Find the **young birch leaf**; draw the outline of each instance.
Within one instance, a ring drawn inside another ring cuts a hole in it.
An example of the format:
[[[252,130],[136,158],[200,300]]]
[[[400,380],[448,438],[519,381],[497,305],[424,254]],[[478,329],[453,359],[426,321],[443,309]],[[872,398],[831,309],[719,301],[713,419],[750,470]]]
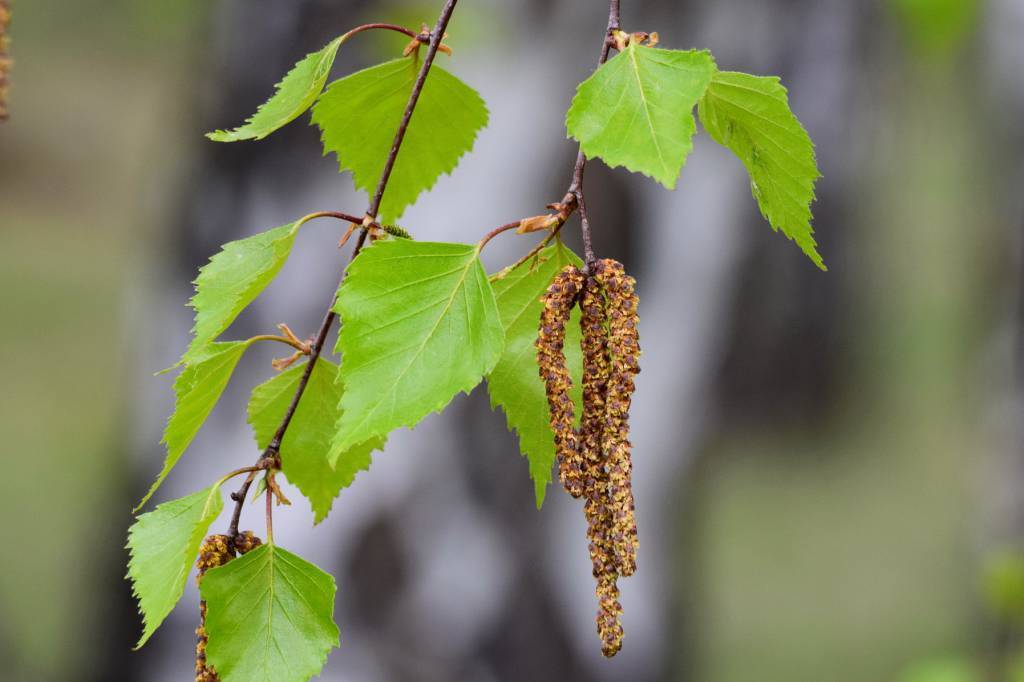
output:
[[[706,90],[716,66],[708,51],[683,51],[654,48],[633,43],[603,65],[578,87],[565,121],[569,135],[578,141],[587,157],[599,157],[611,167],[623,166],[632,171],[643,173],[672,190],[691,149],[695,125],[691,111]]]
[[[744,164],[750,176],[752,192],[763,214],[773,229],[779,230],[796,243],[819,268],[826,269],[817,250],[811,225],[810,205],[814,198],[814,184],[820,176],[816,162],[813,143],[804,128],[790,109],[786,90],[775,77],[759,77],[739,72],[717,72],[700,103],[698,110],[703,126],[716,141],[734,152]]]
[[[334,599],[336,588],[333,578],[312,564],[279,547],[267,543],[220,567],[209,570],[201,581],[200,592],[206,603],[207,660],[223,682],[304,682],[320,672],[331,649],[339,645],[339,631],[333,620]]]
[[[340,402],[341,412],[331,453],[332,462],[352,446],[384,435],[401,426],[412,426],[431,412],[440,411],[459,391],[470,392],[494,366],[502,351],[504,336],[492,289],[474,245],[420,242],[399,239],[378,242],[366,249],[351,263],[334,307],[343,320],[336,350],[342,354],[341,380],[345,389]]]
[[[417,75],[419,62],[411,56],[380,64],[331,83],[313,108],[313,121],[320,129],[325,152],[335,152],[342,171],[351,169],[356,187],[370,193],[374,192]],[[420,193],[432,187],[439,176],[453,171],[462,155],[472,149],[478,131],[488,123],[488,113],[484,102],[474,90],[435,64],[430,70],[395,163],[379,214],[382,222],[393,222],[414,202]]]
[[[187,365],[211,342],[219,336],[251,302],[257,298],[278,273],[290,254],[298,229],[304,221],[299,220],[241,240],[229,242],[202,267],[195,282],[196,292],[190,302],[195,312],[193,339],[183,358]]]
[[[176,398],[174,411],[165,428],[162,442],[167,446],[167,454],[163,468],[142,501],[136,506],[136,511],[144,505],[156,491],[187,448],[214,407],[232,375],[234,369],[248,344],[244,342],[221,342],[211,344],[184,369],[174,382]]]
[[[339,37],[317,52],[308,55],[296,64],[277,85],[274,95],[266,102],[241,126],[231,131],[219,130],[207,134],[208,138],[220,142],[230,142],[251,139],[261,139],[295,119],[309,108],[323,88],[343,38]]]
[[[280,448],[284,475],[309,499],[317,523],[326,518],[340,490],[350,485],[358,472],[369,468],[372,450],[383,448],[385,438],[379,438],[354,446],[341,454],[333,467],[327,458],[340,412],[341,386],[338,380],[338,366],[321,358],[310,378]],[[254,388],[248,407],[248,417],[259,448],[266,448],[279,425],[293,397],[306,365],[297,365]]]
[[[144,629],[136,648],[143,646],[181,598],[189,572],[203,538],[211,524],[223,510],[223,502],[218,485],[210,489],[197,492],[187,497],[160,504],[154,511],[141,515],[129,530],[128,545],[130,552],[128,574],[144,620]]]
[[[542,308],[540,298],[558,272],[569,263],[582,267],[582,261],[560,242],[539,253],[540,263],[535,267],[521,266],[493,284],[495,296],[506,338],[503,354],[487,379],[492,407],[501,406],[505,413],[509,427],[518,433],[521,452],[528,458],[530,474],[534,482],[536,501],[539,509],[543,502],[555,455],[554,445],[544,384],[537,371],[535,342]],[[579,312],[576,308],[567,327],[564,349],[570,373],[575,379],[572,396],[579,414],[581,399],[580,378],[582,374],[582,358],[580,348]]]

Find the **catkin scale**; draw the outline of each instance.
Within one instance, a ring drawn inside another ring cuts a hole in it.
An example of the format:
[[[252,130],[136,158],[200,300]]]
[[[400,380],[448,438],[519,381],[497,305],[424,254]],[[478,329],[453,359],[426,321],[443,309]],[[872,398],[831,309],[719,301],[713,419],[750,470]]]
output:
[[[197,585],[201,584],[204,575],[210,569],[222,566],[235,558],[235,551],[242,555],[261,545],[262,541],[251,531],[244,531],[233,539],[227,535],[210,535],[201,544],[196,564],[198,571],[196,578]],[[217,674],[206,662],[206,650],[208,639],[205,628],[207,608],[205,601],[200,601],[200,626],[194,631],[197,636],[195,674],[195,682],[220,682]]]

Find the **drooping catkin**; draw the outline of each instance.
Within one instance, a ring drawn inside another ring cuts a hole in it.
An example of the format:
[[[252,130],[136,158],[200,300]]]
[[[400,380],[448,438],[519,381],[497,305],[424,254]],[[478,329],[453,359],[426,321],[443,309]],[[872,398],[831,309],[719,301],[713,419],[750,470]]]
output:
[[[638,299],[635,292],[635,280],[626,274],[622,264],[606,258],[597,265],[595,276],[603,286],[607,302],[608,342],[610,369],[606,397],[606,421],[602,446],[607,459],[608,485],[613,553],[621,576],[629,576],[635,572],[638,540],[635,516],[635,506],[631,482],[632,474],[631,445],[629,438],[629,413],[632,395],[635,389],[633,378],[639,371]]]
[[[584,280],[583,274],[575,266],[569,265],[557,274],[541,300],[544,305],[540,319],[538,337],[535,343],[539,373],[545,384],[557,460],[559,464],[560,479],[567,491],[576,498],[583,494],[582,464],[575,424],[574,406],[569,393],[572,382],[565,359],[564,348],[566,325]]]
[[[0,121],[7,119],[8,115],[7,104],[8,82],[8,76],[12,62],[8,52],[10,41],[8,35],[8,28],[10,23],[11,13],[9,0],[0,0]]]
[[[606,406],[605,397],[610,369],[605,297],[599,282],[592,276],[586,279],[580,299],[581,348],[583,361],[582,390],[583,396],[583,410],[580,427],[580,448],[585,474],[585,492],[589,497],[596,492],[595,486],[601,478],[598,471],[603,465],[604,458],[601,449],[602,436],[604,429]]]
[[[618,578],[635,572],[638,543],[631,481],[632,469],[628,419],[640,351],[635,282],[618,262],[608,259],[593,263],[588,277],[570,265],[557,275],[545,296],[537,342],[539,373],[545,381],[562,483],[571,495],[583,498],[598,609],[596,623],[604,656],[612,657],[621,649],[623,638]],[[579,429],[574,429],[573,405],[568,393],[571,382],[564,355],[565,325],[577,300],[581,310],[581,348],[583,359],[583,412]]]
[[[196,564],[198,569],[196,580],[198,586],[208,570],[224,565],[236,557],[235,552],[245,554],[263,543],[252,531],[245,531],[232,539],[227,535],[210,535],[201,544]],[[205,601],[200,601],[200,624],[195,632],[197,636],[195,672],[195,682],[219,682],[219,678],[213,668],[206,663],[206,651],[208,640],[205,628],[207,608]]]
[[[596,591],[599,607],[596,622],[604,656],[614,656],[621,647],[622,629],[618,619],[622,609],[618,602],[618,569],[615,554],[613,511],[607,458],[603,446],[606,423],[608,381],[611,369],[607,320],[607,303],[602,284],[592,275],[586,279],[580,299],[581,348],[583,359],[583,411],[580,427],[580,449],[584,472],[585,513],[593,577],[597,580]]]
[[[607,657],[612,657],[621,649],[624,633],[622,626],[619,619],[622,613],[622,607],[619,601],[619,591],[616,574],[612,573],[598,579],[597,591],[599,606],[597,617],[597,625],[602,647],[602,654]]]

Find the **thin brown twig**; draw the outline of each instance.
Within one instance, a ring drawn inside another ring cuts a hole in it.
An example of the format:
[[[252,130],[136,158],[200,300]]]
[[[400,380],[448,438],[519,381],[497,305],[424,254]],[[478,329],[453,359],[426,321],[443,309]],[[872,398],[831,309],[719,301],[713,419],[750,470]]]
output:
[[[595,261],[589,219],[586,211],[583,186],[583,178],[586,161],[586,157],[581,146],[578,152],[571,183],[567,195],[572,194],[575,205],[580,209],[581,227],[581,232],[584,249],[584,259],[588,269]],[[620,29],[620,0],[611,0],[610,5],[608,22],[598,62],[598,68],[607,61],[611,49],[614,45],[613,34]]]
[[[344,221],[357,224],[357,225],[363,223],[363,218],[342,212],[336,211],[318,211],[310,214],[304,217],[305,220],[309,220],[320,217],[332,217]],[[369,227],[374,228],[379,228],[381,227],[377,222],[373,222]]]
[[[482,250],[487,243],[496,236],[502,233],[510,230],[519,228],[523,220],[518,220],[513,222],[507,223],[496,228],[488,233],[478,242],[477,249]]]
[[[570,185],[560,203],[551,206],[559,209],[558,217],[559,221],[552,229],[551,233],[532,248],[525,256],[496,274],[492,279],[499,279],[527,262],[535,256],[552,241],[572,213],[579,210],[581,222],[581,233],[584,249],[584,260],[588,268],[596,261],[593,246],[588,214],[586,208],[583,187],[583,176],[587,159],[581,146],[578,150]],[[598,61],[598,68],[607,61],[611,49],[615,46],[614,35],[620,28],[620,0],[611,0],[609,10],[609,18]]]
[[[517,261],[489,277],[489,281],[494,282],[503,278],[516,269],[522,266],[540,253],[559,233],[565,222],[561,222],[526,254]]]
[[[412,116],[432,64],[442,40],[457,0],[447,0],[445,5],[431,34],[427,52],[418,74],[386,161],[369,209],[366,214],[372,219],[376,219],[384,193]]]
[[[219,480],[224,482],[244,473],[249,473],[254,474],[262,469],[260,466],[249,466],[240,468],[228,473]]]
[[[342,37],[342,42],[355,35],[364,31],[378,29],[389,30],[401,33],[411,38],[416,39],[423,43],[428,42],[428,37],[410,29],[398,25],[386,23],[370,23],[358,26],[345,33]]]
[[[362,228],[349,262],[356,258],[364,245],[370,228],[374,225],[389,178],[429,71],[440,45],[456,4],[458,0],[447,0],[431,33],[427,51],[407,103],[370,206],[363,219],[334,212],[323,212],[319,215],[338,217],[349,222],[361,223]],[[280,446],[306,388],[311,374],[317,363],[327,336],[336,316],[333,308],[337,290],[335,290],[311,349],[310,356],[291,402],[278,428],[259,461],[270,460],[276,462],[276,468],[280,468]],[[232,540],[237,536],[240,516],[244,501],[255,476],[255,471],[243,483],[239,490],[231,495],[236,504],[228,534]]]
[[[284,336],[266,334],[250,337],[247,341],[251,342],[262,341],[272,341],[281,343],[288,345],[305,354],[308,354],[310,348],[306,345]]]
[[[265,510],[266,526],[266,534],[268,544],[273,544],[273,493],[268,485],[266,492],[266,506]]]

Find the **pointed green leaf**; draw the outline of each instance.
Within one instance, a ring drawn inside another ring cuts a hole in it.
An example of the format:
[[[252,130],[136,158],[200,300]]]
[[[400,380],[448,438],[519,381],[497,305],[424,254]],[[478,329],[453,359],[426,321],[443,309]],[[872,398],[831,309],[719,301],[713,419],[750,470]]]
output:
[[[683,51],[654,48],[634,43],[608,61],[579,86],[567,114],[566,123],[569,135],[578,141],[587,158],[599,157],[611,167],[623,166],[632,171],[645,174],[670,189],[674,186],[691,148],[695,125],[691,112],[710,82],[715,65],[708,51]]]
[[[248,344],[244,342],[223,342],[211,344],[184,369],[174,382],[176,398],[174,412],[168,421],[163,437],[167,450],[164,466],[157,478],[136,509],[141,508],[156,491],[187,448],[214,407],[232,375],[234,369]]]
[[[314,565],[279,547],[267,543],[222,566],[209,570],[201,581],[200,592],[207,605],[206,628],[208,637],[207,660],[223,682],[304,682],[320,672],[331,649],[339,645],[339,631],[333,620],[334,599],[336,590],[334,579]]]
[[[251,302],[257,298],[278,273],[290,254],[298,229],[304,221],[300,220],[241,240],[229,242],[202,267],[195,282],[196,292],[190,302],[195,311],[194,337],[184,357],[186,364],[220,335]]]
[[[556,274],[569,263],[582,267],[582,261],[559,241],[539,254],[540,262],[535,267],[521,266],[493,284],[495,296],[506,338],[503,354],[487,379],[492,408],[500,405],[505,412],[509,428],[518,432],[521,452],[528,458],[530,475],[534,482],[536,501],[539,509],[543,502],[555,457],[554,445],[544,384],[537,371],[535,342],[543,304],[539,300]],[[579,310],[574,308],[570,322],[567,326],[564,349],[571,376],[575,378],[572,393],[579,414],[581,400],[579,380],[582,375],[582,358],[580,348]]]
[[[242,126],[230,131],[219,130],[206,134],[209,139],[221,142],[230,142],[249,139],[261,139],[295,119],[310,107],[322,90],[333,64],[338,48],[343,41],[340,36],[317,52],[308,55],[296,64],[277,85],[274,95],[257,110]]]
[[[400,426],[413,426],[430,412],[439,411],[460,391],[470,392],[493,367],[501,354],[504,336],[492,289],[473,245],[390,240],[380,241],[364,250],[350,266],[334,307],[343,320],[336,350],[342,354],[342,409],[331,454],[332,459],[354,445],[385,435]]]
[[[356,187],[372,194],[375,190],[418,72],[419,62],[411,56],[387,62],[358,72],[331,84],[313,107],[313,121],[321,128],[324,151],[336,153],[342,171],[351,169]],[[414,202],[420,193],[432,187],[439,176],[453,171],[462,155],[472,149],[477,132],[487,124],[488,113],[484,102],[474,90],[435,64],[430,71],[412,117],[390,178],[379,213],[382,222],[393,222]]]
[[[309,499],[317,523],[326,518],[339,491],[351,484],[358,472],[369,468],[372,450],[383,448],[385,438],[379,438],[353,447],[342,453],[333,468],[327,458],[340,412],[341,386],[338,378],[339,366],[320,358],[310,378],[282,443],[280,451],[284,475]],[[249,402],[248,415],[259,448],[266,448],[279,425],[294,395],[306,365],[297,365],[256,387]]]
[[[224,507],[219,484],[186,497],[161,504],[154,511],[141,515],[129,530],[128,545],[130,552],[128,574],[144,620],[144,630],[136,647],[141,647],[170,613],[182,596],[190,569],[209,526],[218,516]]]
[[[811,139],[789,107],[787,92],[776,77],[759,77],[737,72],[717,72],[699,105],[699,113],[703,126],[716,141],[734,152],[744,164],[750,176],[752,192],[764,216],[775,230],[779,230],[796,243],[819,268],[826,269],[817,250],[812,230],[810,205],[814,198],[814,184],[820,176]]]

